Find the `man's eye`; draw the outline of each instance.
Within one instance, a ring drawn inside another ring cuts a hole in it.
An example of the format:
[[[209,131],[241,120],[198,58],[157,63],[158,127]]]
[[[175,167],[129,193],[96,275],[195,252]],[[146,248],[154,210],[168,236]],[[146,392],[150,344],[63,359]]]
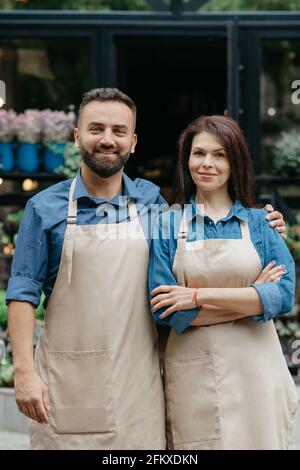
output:
[[[118,135],[124,135],[127,133],[123,130],[117,130],[114,132]]]

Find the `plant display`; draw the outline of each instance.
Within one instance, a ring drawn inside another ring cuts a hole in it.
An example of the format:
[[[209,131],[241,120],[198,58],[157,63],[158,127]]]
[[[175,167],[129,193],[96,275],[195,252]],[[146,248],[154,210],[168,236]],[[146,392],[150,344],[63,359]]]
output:
[[[21,209],[17,211],[7,214],[5,218],[4,222],[0,221],[0,252],[4,252],[6,254],[13,254],[14,252],[19,225],[25,209]]]
[[[64,152],[64,164],[58,168],[57,173],[61,174],[67,178],[71,178],[75,177],[81,163],[81,157],[79,149],[75,146],[75,144],[70,142],[66,146]]]
[[[43,125],[40,113],[40,111],[36,110],[27,109],[22,113],[17,115],[14,121],[14,131],[17,137],[19,142],[30,143],[37,143],[40,141]]]
[[[12,110],[0,110],[0,141],[5,142],[10,142],[13,140],[14,134],[14,124],[16,117],[16,113]]]
[[[294,131],[289,132],[282,132],[279,141],[275,144],[273,154],[274,152],[273,169],[274,173],[277,174],[291,176],[300,176],[300,135]]]
[[[52,111],[47,109],[40,112],[42,123],[42,139],[44,144],[59,143],[65,143],[69,141],[72,132],[75,126],[75,121],[76,117],[73,112],[66,113],[62,111]]]

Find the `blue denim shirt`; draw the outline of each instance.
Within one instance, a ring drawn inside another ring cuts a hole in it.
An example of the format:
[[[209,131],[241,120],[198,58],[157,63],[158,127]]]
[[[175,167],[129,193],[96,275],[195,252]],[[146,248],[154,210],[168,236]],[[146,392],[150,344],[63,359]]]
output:
[[[6,304],[11,300],[27,301],[35,306],[39,305],[42,289],[46,295],[44,305],[46,306],[54,286],[59,267],[65,231],[70,187],[72,180],[67,180],[52,186],[40,192],[28,201],[20,226],[12,266],[11,277],[9,281],[6,296]],[[118,195],[109,201],[91,196],[88,191],[82,179],[79,170],[73,200],[78,199],[77,225],[82,225],[104,223],[117,223],[129,220],[128,209],[128,199],[133,198],[136,204],[140,223],[150,246],[151,223],[154,218],[153,213],[159,210],[162,203],[166,208],[167,202],[161,197],[159,187],[148,181],[141,179],[132,180],[124,174],[123,179],[123,194]]]
[[[275,229],[271,228],[265,219],[267,212],[262,209],[251,209],[243,207],[237,200],[227,216],[221,219],[216,224],[209,216],[204,216],[204,230],[197,229],[198,220],[197,215],[198,211],[194,200],[192,197],[190,209],[187,213],[187,219],[190,227],[188,235],[187,242],[192,242],[199,239],[241,239],[241,232],[239,222],[241,220],[246,221],[249,226],[251,240],[260,258],[263,268],[274,259],[276,265],[285,264],[287,272],[278,283],[265,283],[252,285],[258,293],[263,310],[263,314],[252,317],[258,322],[265,322],[280,314],[288,313],[294,305],[295,291],[295,265],[292,257],[284,241]],[[173,210],[160,214],[155,224],[150,254],[149,277],[149,291],[161,285],[177,285],[176,280],[172,272],[173,263],[177,247],[177,241],[182,215],[182,210]],[[188,310],[178,311],[163,319],[159,319],[159,315],[166,309],[161,309],[153,314],[156,323],[174,328],[181,336],[200,312],[198,308]]]

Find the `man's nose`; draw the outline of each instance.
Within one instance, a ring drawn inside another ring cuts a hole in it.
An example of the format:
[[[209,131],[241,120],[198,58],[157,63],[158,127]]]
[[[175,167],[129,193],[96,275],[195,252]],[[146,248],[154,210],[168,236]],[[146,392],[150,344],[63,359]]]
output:
[[[101,144],[108,145],[113,145],[114,143],[113,135],[112,132],[108,131],[105,131],[101,136],[100,140]]]

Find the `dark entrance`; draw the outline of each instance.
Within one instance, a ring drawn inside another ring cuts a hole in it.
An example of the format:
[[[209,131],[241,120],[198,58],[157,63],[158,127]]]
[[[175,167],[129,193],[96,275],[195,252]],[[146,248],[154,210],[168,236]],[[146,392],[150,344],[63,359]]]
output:
[[[173,36],[135,36],[118,36],[116,40],[117,62],[117,84],[120,89],[126,92],[135,100],[138,110],[137,128],[138,138],[138,144],[136,156],[132,158],[127,170],[132,177],[144,177],[153,181],[162,187],[167,197],[173,182],[176,157],[176,143],[180,133],[189,121],[201,114],[223,113],[226,107],[227,95],[227,41],[225,37],[205,36],[191,37]]]

